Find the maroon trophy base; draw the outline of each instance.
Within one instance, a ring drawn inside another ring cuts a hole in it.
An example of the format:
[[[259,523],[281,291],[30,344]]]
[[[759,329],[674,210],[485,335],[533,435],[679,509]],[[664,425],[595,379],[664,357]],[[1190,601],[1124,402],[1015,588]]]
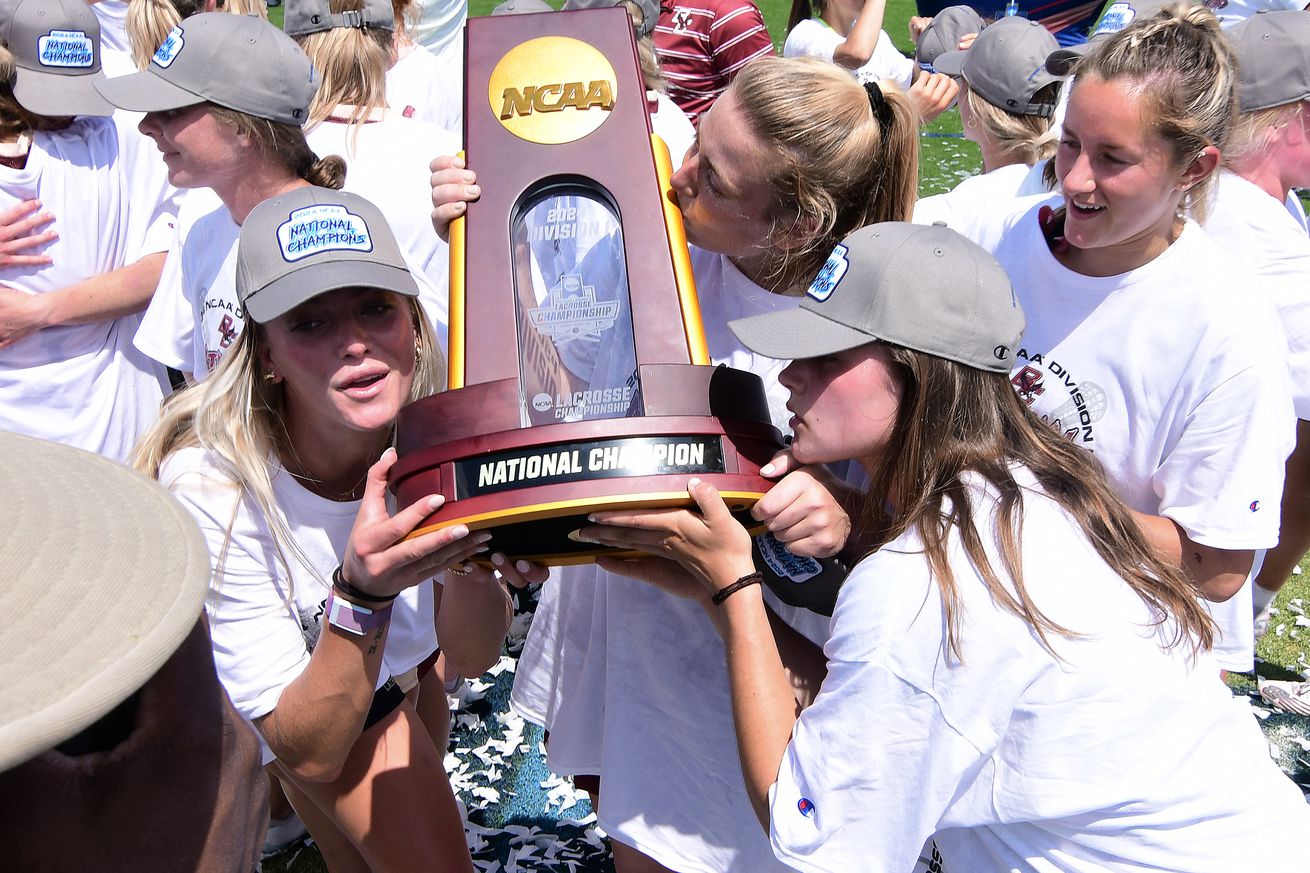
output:
[[[603,546],[571,540],[568,535],[588,523],[587,514],[598,511],[694,505],[685,488],[693,476],[715,485],[734,514],[749,528],[757,526],[748,511],[773,484],[758,472],[780,449],[779,433],[769,422],[758,377],[726,368],[664,365],[662,376],[676,376],[686,390],[675,403],[683,414],[651,415],[649,398],[646,416],[518,427],[516,402],[514,425],[496,429],[492,410],[507,408],[496,397],[515,386],[496,383],[470,386],[420,400],[403,410],[396,435],[399,457],[390,481],[400,507],[432,494],[443,494],[446,503],[418,526],[413,535],[456,524],[494,532],[489,549],[514,558],[554,565],[586,562],[601,554],[621,554]],[[652,377],[648,384],[669,381]]]

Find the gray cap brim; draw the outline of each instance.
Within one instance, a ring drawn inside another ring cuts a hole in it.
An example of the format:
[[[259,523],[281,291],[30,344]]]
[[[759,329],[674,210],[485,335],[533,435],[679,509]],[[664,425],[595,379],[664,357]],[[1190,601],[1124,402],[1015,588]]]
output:
[[[207,102],[205,98],[171,83],[147,69],[142,71],[114,78],[101,80],[95,86],[100,95],[113,106],[130,111],[145,112],[168,111]]]
[[[76,76],[53,74],[19,67],[16,72],[13,88],[14,96],[22,107],[35,114],[50,117],[111,116],[115,108],[98,93],[98,84],[107,81],[100,71]]]
[[[801,359],[833,354],[877,341],[879,338],[834,321],[809,310],[798,308],[762,314],[728,322],[729,329],[745,347],[753,352],[775,359]]]
[[[1088,51],[1093,46],[1088,42],[1073,46],[1062,48],[1052,53],[1047,57],[1045,65],[1048,72],[1059,77],[1064,77],[1069,75],[1073,67]]]
[[[937,56],[933,63],[933,67],[936,72],[945,74],[954,77],[962,76],[964,64],[968,54],[968,50],[956,50],[945,52]]]
[[[257,323],[268,323],[312,298],[331,291],[353,287],[377,288],[410,297],[418,297],[419,289],[411,274],[406,270],[373,261],[351,260],[347,256],[309,264],[300,269],[285,275],[247,297],[243,304],[246,315]]]

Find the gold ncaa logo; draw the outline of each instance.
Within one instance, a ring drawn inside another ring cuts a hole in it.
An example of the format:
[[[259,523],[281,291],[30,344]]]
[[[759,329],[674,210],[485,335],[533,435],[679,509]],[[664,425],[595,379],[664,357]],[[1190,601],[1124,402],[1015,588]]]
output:
[[[511,133],[532,143],[559,144],[577,140],[596,130],[609,116],[616,98],[617,84],[613,68],[603,54],[591,45],[573,38],[552,36],[532,39],[517,45],[502,57],[491,73],[488,90],[490,110]]]

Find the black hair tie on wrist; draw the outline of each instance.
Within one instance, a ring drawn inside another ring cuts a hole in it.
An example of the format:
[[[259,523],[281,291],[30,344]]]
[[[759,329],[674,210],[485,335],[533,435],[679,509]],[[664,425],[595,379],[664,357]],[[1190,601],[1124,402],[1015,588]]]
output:
[[[763,574],[759,571],[755,571],[740,578],[720,590],[711,597],[711,602],[715,605],[720,605],[731,595],[749,586],[763,583]]]
[[[332,586],[352,600],[362,601],[362,605],[374,604],[379,605],[391,603],[398,597],[398,593],[387,596],[371,594],[356,588],[345,580],[343,574],[343,565],[339,565],[332,573]]]

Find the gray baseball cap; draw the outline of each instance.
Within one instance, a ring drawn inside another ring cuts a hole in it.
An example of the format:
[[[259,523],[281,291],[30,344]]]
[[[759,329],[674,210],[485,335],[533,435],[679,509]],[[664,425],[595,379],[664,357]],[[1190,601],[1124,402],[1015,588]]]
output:
[[[858,229],[836,247],[798,308],[759,315],[728,322],[733,333],[750,351],[780,359],[802,359],[832,354],[879,340],[988,371],[1005,373],[1010,371],[1025,321],[1007,275],[994,258],[979,246],[941,224],[930,226],[888,221]]]
[[[1167,6],[1181,1],[1190,4],[1191,0],[1108,0],[1092,28],[1086,43],[1058,49],[1047,58],[1047,69],[1056,76],[1064,77],[1071,73],[1076,63],[1101,41],[1125,28],[1135,20],[1151,17]]]
[[[388,223],[375,205],[356,194],[313,186],[304,186],[263,201],[252,210],[240,230],[236,276],[237,295],[248,317],[257,323],[267,323],[321,293],[348,287],[380,288],[414,298],[420,293]]]
[[[394,31],[394,14],[390,0],[360,0],[359,9],[335,13],[331,12],[329,0],[286,0],[284,26],[285,33],[294,37],[345,27]]]
[[[1059,47],[1055,37],[1040,23],[1021,17],[1004,17],[985,28],[967,50],[944,53],[938,57],[934,65],[937,71],[952,76],[962,75],[970,88],[990,103],[1015,115],[1050,116],[1056,108],[1056,99],[1039,102],[1034,99],[1036,92],[1060,79],[1046,69],[1047,57]]]
[[[648,36],[654,31],[660,12],[658,0],[630,0],[641,9],[643,19],[640,27],[636,28],[638,37]],[[602,8],[624,4],[624,0],[565,0],[560,11],[569,11],[583,9]]]
[[[977,11],[965,4],[946,8],[933,17],[931,24],[921,33],[917,41],[916,52],[916,59],[920,66],[929,70],[935,70],[935,60],[944,53],[956,51],[960,40],[967,34],[981,32],[986,24]]]
[[[1261,12],[1225,29],[1239,63],[1239,102],[1242,112],[1252,112],[1310,99],[1310,16],[1301,10]]]
[[[98,82],[97,89],[113,106],[140,112],[167,111],[206,102],[279,123],[303,125],[308,117],[308,108],[319,86],[319,78],[307,56],[292,38],[260,17],[217,12],[191,16],[172,29],[144,71]]]
[[[19,104],[34,114],[53,117],[92,116],[111,116],[114,108],[96,91],[95,82],[104,80],[100,56],[100,24],[85,0],[0,0],[0,38],[13,56],[16,69],[12,90]]]

